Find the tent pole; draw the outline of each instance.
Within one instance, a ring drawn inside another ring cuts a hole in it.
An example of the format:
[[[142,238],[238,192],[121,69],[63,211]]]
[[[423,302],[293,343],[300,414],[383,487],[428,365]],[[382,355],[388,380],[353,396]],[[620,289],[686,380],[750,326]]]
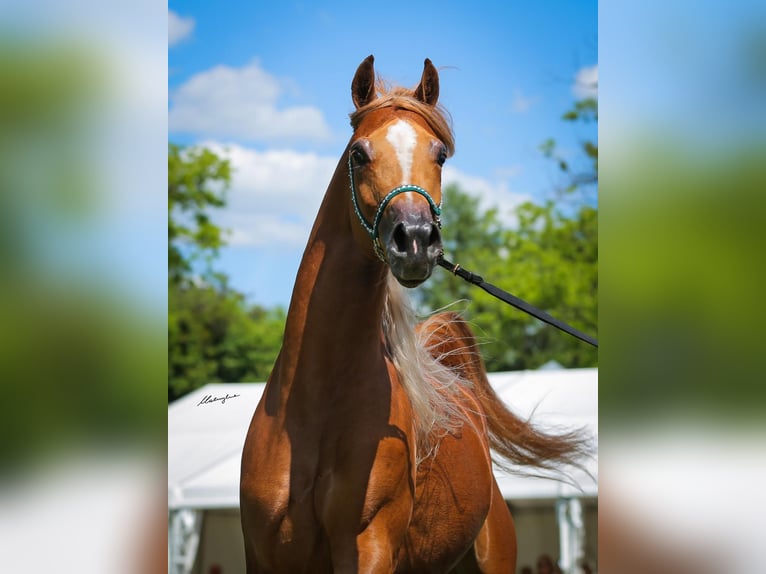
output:
[[[585,537],[582,504],[579,498],[558,498],[556,504],[557,521],[559,526],[560,554],[559,564],[564,574],[582,574],[581,565],[584,558],[584,547]]]
[[[190,574],[194,565],[200,538],[202,522],[202,511],[186,508],[171,510],[169,514],[168,537],[168,574]]]

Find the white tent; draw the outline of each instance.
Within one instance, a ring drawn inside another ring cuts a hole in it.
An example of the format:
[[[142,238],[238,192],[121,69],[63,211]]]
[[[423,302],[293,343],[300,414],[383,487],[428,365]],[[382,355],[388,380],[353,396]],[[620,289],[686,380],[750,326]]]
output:
[[[209,384],[169,405],[168,423],[169,572],[190,572],[200,533],[201,509],[239,508],[239,473],[242,448],[251,417],[265,387],[264,383],[238,383],[234,384]],[[543,428],[566,429],[584,427],[597,439],[597,369],[551,369],[547,370],[494,373],[489,375],[490,382],[502,399],[519,415],[531,418]],[[537,500],[557,500],[562,562],[575,563],[579,533],[582,529],[579,505],[580,497],[597,497],[597,461],[595,456],[586,465],[591,477],[581,471],[572,471],[571,476],[576,485],[538,478],[517,477],[496,470],[498,482],[505,498],[510,501]]]
[[[168,410],[168,504],[170,509],[183,508],[239,508],[239,476],[241,455],[245,437],[252,415],[265,387],[265,383],[229,383],[225,384],[209,384],[172,403]],[[228,397],[225,401],[202,402],[206,398]]]

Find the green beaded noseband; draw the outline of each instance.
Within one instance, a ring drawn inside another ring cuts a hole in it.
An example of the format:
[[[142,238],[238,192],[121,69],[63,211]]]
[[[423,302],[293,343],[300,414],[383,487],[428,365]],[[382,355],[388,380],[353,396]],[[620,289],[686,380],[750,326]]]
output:
[[[368,232],[372,240],[375,253],[382,262],[386,263],[385,254],[379,240],[378,229],[383,214],[387,206],[393,198],[400,194],[410,192],[418,193],[428,201],[436,225],[441,229],[441,204],[437,204],[425,189],[418,186],[409,184],[400,186],[393,189],[383,198],[378,207],[372,224],[369,223],[362,213],[359,207],[355,186],[351,155],[349,152],[348,165],[352,201],[355,212],[364,229]]]

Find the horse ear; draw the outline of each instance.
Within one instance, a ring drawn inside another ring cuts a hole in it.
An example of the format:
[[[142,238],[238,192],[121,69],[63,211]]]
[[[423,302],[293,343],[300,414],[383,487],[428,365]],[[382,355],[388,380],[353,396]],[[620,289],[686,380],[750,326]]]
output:
[[[424,62],[424,71],[420,83],[415,90],[415,97],[419,100],[431,106],[435,105],[439,96],[439,79],[437,70],[433,65],[430,59],[426,58]]]
[[[354,104],[357,109],[369,103],[375,99],[375,75],[373,63],[374,61],[374,55],[369,55],[358,67],[352,82],[351,90]]]

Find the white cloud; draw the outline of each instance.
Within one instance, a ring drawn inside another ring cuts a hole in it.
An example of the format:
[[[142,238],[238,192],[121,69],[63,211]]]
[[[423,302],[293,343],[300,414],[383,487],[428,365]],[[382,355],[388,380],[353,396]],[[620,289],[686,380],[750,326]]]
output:
[[[171,94],[171,107],[168,117],[169,130],[173,132],[190,133],[205,137],[267,142],[301,140],[323,141],[330,137],[330,131],[320,110],[309,106],[278,107],[278,101],[283,91],[283,86],[277,78],[261,68],[258,62],[253,62],[248,65],[238,68],[220,65],[194,75]]]
[[[285,150],[270,150],[262,152],[235,144],[227,145],[216,142],[203,142],[202,145],[222,157],[228,158],[233,169],[232,182],[226,207],[217,219],[218,223],[233,232],[228,241],[231,246],[255,245],[260,246],[302,247],[305,243],[325,192],[338,162],[338,158]]]
[[[463,191],[479,197],[482,210],[496,207],[499,211],[498,215],[500,220],[507,225],[516,225],[516,219],[512,212],[519,205],[533,199],[531,195],[517,192],[511,190],[506,179],[502,178],[494,181],[488,180],[484,178],[463,173],[448,164],[444,168],[442,177],[444,186],[454,183],[458,185]],[[445,205],[445,209],[449,209],[449,206]]]
[[[572,87],[573,94],[579,99],[594,98],[598,98],[598,65],[582,68],[575,74],[575,81]]]
[[[172,10],[168,10],[168,46],[174,46],[190,36],[195,26],[195,21],[192,17],[184,18],[180,16]]]

